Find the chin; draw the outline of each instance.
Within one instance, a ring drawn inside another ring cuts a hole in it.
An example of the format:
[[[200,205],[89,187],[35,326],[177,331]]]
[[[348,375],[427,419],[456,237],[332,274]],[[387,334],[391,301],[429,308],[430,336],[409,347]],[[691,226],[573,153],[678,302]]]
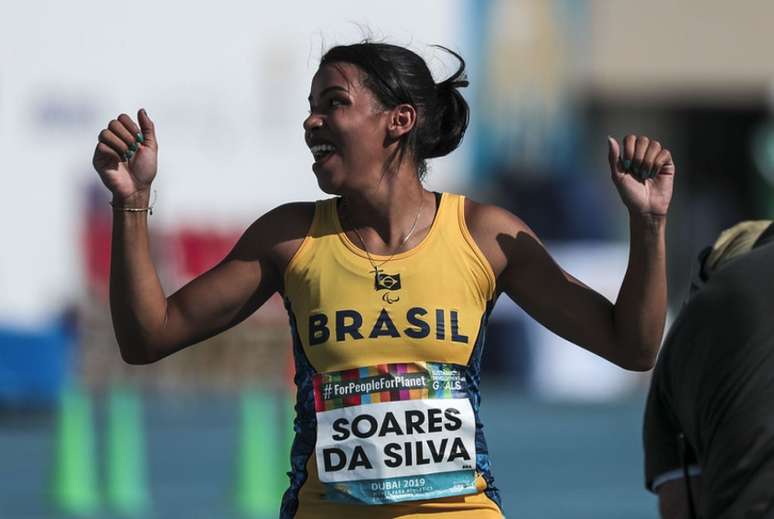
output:
[[[317,179],[317,182],[320,189],[327,194],[334,195],[341,195],[341,182],[335,181],[335,177],[332,172],[322,168],[315,171],[314,172]]]

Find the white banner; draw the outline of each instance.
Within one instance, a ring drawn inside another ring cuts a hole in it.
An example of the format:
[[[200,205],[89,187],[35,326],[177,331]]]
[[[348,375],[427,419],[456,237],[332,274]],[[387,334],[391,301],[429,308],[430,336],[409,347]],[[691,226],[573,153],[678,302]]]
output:
[[[325,483],[381,479],[475,469],[475,422],[473,410],[468,399],[422,399],[359,405],[317,413],[317,435],[316,452],[319,480]]]

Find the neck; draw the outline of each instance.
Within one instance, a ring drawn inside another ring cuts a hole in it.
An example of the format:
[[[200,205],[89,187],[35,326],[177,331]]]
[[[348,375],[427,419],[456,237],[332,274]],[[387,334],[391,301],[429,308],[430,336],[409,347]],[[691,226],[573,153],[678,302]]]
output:
[[[402,167],[399,171],[384,173],[374,188],[366,191],[355,191],[343,193],[343,202],[338,209],[345,231],[355,234],[354,242],[375,254],[391,254],[409,247],[423,238],[434,218],[435,206],[434,194],[424,189],[412,167]],[[410,232],[410,238],[405,240]]]

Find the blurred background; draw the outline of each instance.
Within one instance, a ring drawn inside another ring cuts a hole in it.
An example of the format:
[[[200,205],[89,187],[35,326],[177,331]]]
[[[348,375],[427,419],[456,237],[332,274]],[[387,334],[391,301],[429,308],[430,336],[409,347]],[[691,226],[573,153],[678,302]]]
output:
[[[648,134],[670,147],[679,169],[668,227],[670,307],[674,314],[686,293],[693,258],[719,231],[739,220],[774,217],[774,64],[772,60],[774,4],[761,0],[736,4],[719,0],[488,0],[272,2],[105,2],[4,2],[0,22],[0,453],[0,518],[111,517],[275,517],[287,470],[291,387],[290,340],[282,302],[275,298],[239,327],[151,366],[133,367],[122,364],[113,335],[107,303],[111,215],[108,193],[89,164],[98,133],[115,115],[145,107],[156,123],[160,146],[156,209],[150,221],[155,261],[168,294],[219,261],[256,216],[285,201],[320,199],[301,129],[310,82],[325,48],[369,37],[408,46],[425,57],[439,81],[454,71],[455,64],[429,44],[441,44],[460,52],[468,62],[471,127],[459,151],[433,162],[427,184],[432,189],[458,192],[511,209],[535,230],[565,269],[614,300],[627,261],[628,217],[610,181],[606,157],[606,135]],[[509,518],[656,518],[656,499],[644,490],[640,433],[643,402],[650,374],[627,373],[548,333],[503,296],[493,312],[484,364],[482,409],[496,477]]]

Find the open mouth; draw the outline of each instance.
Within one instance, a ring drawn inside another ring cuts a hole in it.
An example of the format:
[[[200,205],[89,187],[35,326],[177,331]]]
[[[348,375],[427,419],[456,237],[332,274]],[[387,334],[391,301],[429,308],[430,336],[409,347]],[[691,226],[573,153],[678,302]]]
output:
[[[328,144],[317,144],[310,147],[310,150],[314,158],[316,163],[320,163],[325,161],[329,156],[333,154],[336,150],[335,146]]]

